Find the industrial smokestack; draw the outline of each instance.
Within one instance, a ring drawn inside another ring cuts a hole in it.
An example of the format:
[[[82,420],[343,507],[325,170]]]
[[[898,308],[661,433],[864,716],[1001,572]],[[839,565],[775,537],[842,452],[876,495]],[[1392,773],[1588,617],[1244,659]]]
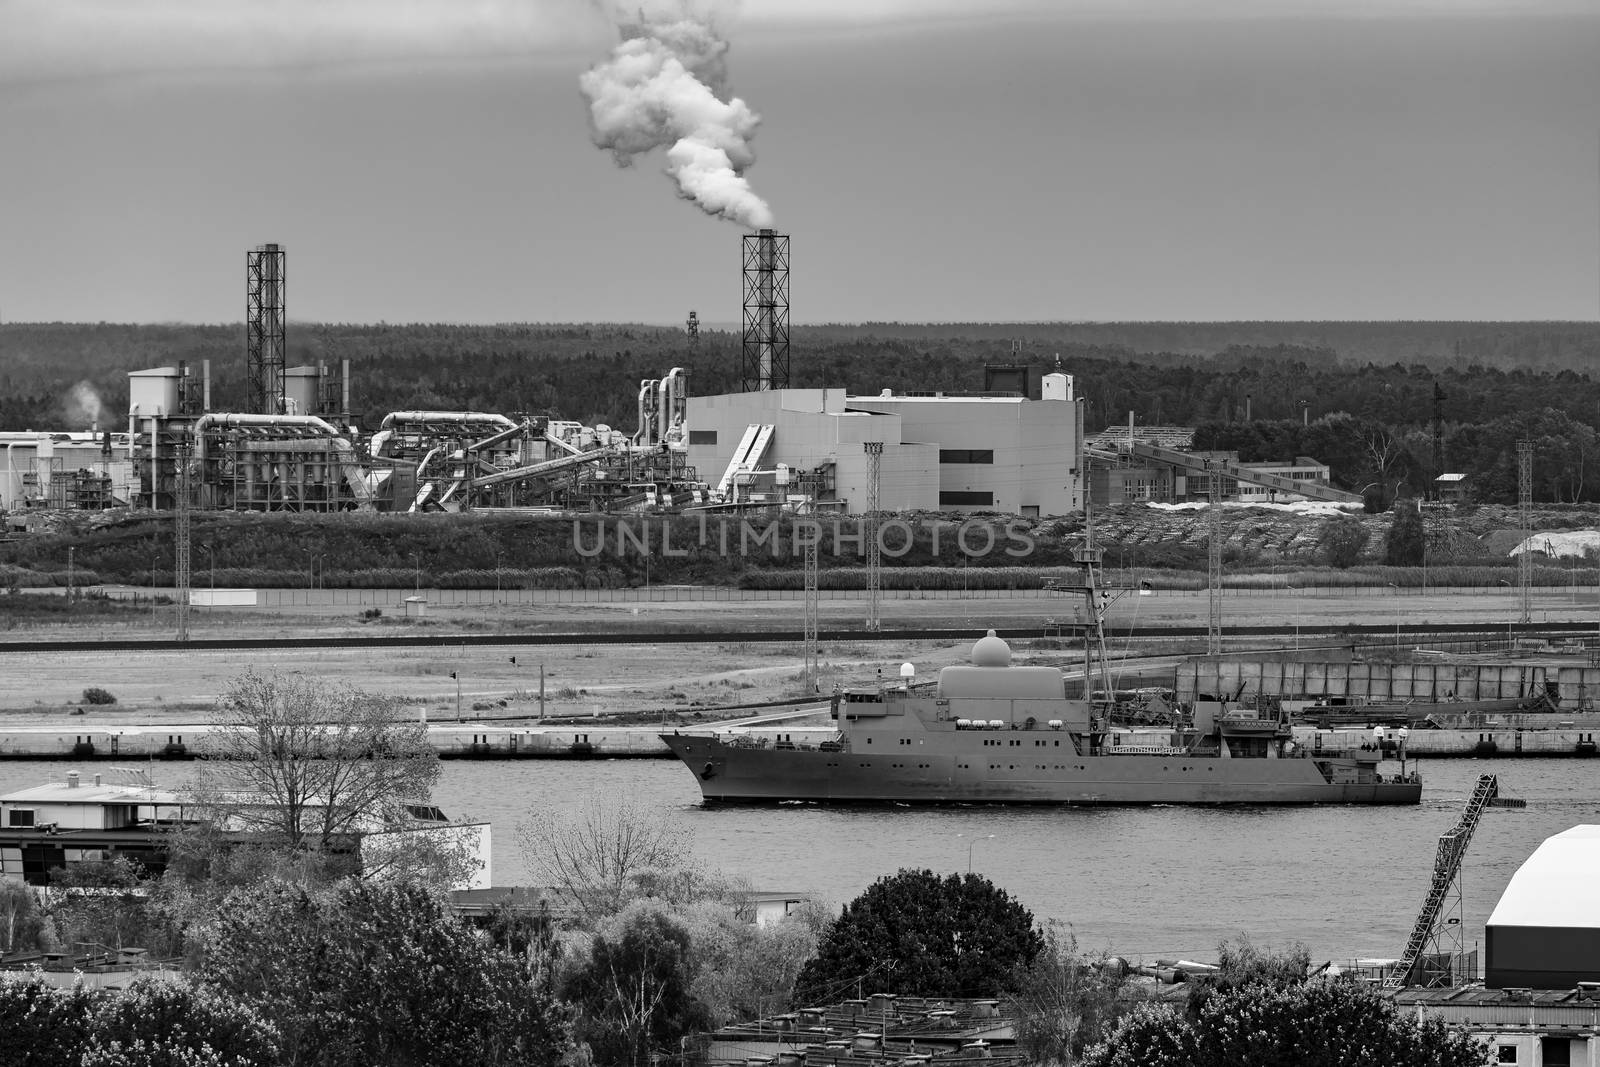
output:
[[[284,375],[286,366],[285,252],[278,244],[266,244],[247,254],[247,386],[249,411],[258,414],[282,414],[285,408]]]
[[[688,0],[627,7],[615,0],[599,0],[623,38],[608,60],[580,77],[580,87],[589,104],[593,139],[597,146],[611,151],[618,165],[628,167],[636,157],[659,147],[667,148],[667,173],[676,182],[680,195],[708,213],[755,229],[773,225],[771,208],[754,192],[742,174],[756,160],[750,144],[760,120],[743,100],[729,96],[726,84],[727,45],[708,13],[696,11]]]
[[[760,230],[757,241],[759,262],[758,275],[759,303],[758,313],[760,318],[761,332],[758,348],[758,366],[762,389],[772,389],[772,367],[774,300],[773,296],[775,263],[774,234],[770,227]]]
[[[746,392],[787,388],[789,384],[789,237],[764,227],[757,234],[744,236],[744,288],[743,387]]]

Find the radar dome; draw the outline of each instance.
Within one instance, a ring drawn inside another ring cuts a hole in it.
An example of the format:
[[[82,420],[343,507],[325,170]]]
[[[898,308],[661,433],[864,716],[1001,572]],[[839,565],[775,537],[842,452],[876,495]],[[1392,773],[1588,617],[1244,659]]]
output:
[[[972,665],[979,667],[1005,667],[1010,665],[1011,651],[1007,643],[996,635],[994,630],[990,629],[985,636],[975,643],[972,654]]]

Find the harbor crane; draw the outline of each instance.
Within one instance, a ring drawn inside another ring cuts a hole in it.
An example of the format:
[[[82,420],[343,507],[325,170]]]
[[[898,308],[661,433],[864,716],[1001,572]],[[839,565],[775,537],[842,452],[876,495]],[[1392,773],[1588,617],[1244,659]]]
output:
[[[1454,963],[1463,953],[1462,892],[1460,873],[1465,855],[1481,815],[1488,807],[1525,808],[1525,801],[1500,796],[1497,775],[1486,774],[1479,777],[1455,826],[1440,836],[1431,882],[1401,958],[1385,980],[1386,987],[1449,985],[1455,969]],[[1443,968],[1429,964],[1442,958],[1448,960]],[[1447,909],[1453,913],[1445,918]]]

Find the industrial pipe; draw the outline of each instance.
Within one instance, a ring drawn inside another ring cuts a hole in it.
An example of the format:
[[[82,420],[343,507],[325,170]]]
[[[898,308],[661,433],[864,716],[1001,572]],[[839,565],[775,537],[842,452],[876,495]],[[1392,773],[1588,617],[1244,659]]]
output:
[[[482,421],[488,421],[505,428],[516,427],[516,423],[506,416],[494,413],[451,411],[400,411],[387,414],[380,424],[380,429],[391,429],[396,422],[445,422],[464,423]]]
[[[530,430],[529,423],[525,421],[512,426],[467,446],[469,451],[478,451],[490,447],[519,433]]]
[[[657,412],[658,430],[654,443],[665,445],[674,415],[680,409],[685,391],[685,370],[680,367],[675,367],[660,381]]]
[[[655,390],[657,386],[657,380],[649,379],[641,379],[637,400],[637,429],[632,441],[636,446],[647,447],[652,443],[652,412],[655,401]]]

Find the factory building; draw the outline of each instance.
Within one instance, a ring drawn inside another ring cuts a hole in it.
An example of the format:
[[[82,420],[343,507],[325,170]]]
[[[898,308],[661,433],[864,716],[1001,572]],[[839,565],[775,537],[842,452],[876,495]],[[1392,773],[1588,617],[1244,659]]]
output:
[[[0,511],[20,511],[32,508],[99,510],[128,503],[134,480],[129,434],[107,432],[21,432],[0,432]]]
[[[784,504],[809,495],[819,508],[858,513],[867,510],[870,464],[867,442],[881,442],[879,507],[894,511],[1000,512],[1036,516],[1067,514],[1082,507],[1078,460],[1080,415],[1068,374],[1044,375],[1039,399],[1008,392],[973,394],[897,394],[887,390],[876,396],[847,396],[843,389],[770,389],[687,399],[687,464],[711,480],[712,497],[730,505]]]

